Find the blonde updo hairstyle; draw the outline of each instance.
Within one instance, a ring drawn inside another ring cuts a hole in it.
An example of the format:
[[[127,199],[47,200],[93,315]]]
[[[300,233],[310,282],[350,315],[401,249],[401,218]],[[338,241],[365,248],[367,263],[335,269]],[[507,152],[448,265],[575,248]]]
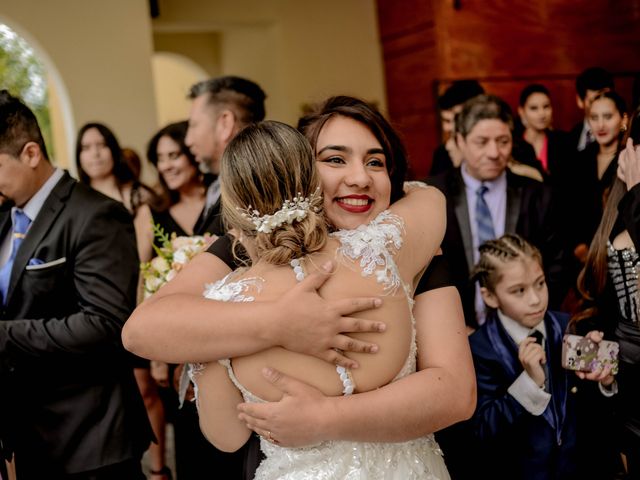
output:
[[[274,265],[288,264],[291,260],[320,250],[326,244],[328,232],[324,217],[319,177],[314,166],[314,157],[310,145],[303,135],[288,125],[274,121],[264,121],[245,127],[226,147],[221,163],[221,199],[223,220],[227,228],[234,229],[245,237],[254,239],[256,260],[261,260]],[[256,210],[259,216],[272,215],[282,208],[284,201],[292,201],[296,197],[312,197],[315,193],[315,198],[312,202],[305,218],[281,225],[268,233],[257,232],[254,223],[245,215]]]

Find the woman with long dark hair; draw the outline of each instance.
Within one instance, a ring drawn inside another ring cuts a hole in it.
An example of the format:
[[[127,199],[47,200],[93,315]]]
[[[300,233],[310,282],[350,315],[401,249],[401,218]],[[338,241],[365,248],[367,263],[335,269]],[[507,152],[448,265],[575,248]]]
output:
[[[606,339],[615,340],[620,344],[620,364],[617,378],[618,409],[616,413],[617,429],[608,429],[607,421],[594,423],[592,418],[586,430],[601,429],[615,446],[619,445],[626,457],[629,478],[636,478],[640,473],[640,385],[640,293],[637,271],[640,266],[640,180],[640,109],[634,113],[625,148],[619,155],[617,175],[608,194],[601,219],[588,252],[585,265],[579,277],[578,287],[583,299],[582,309],[572,319],[572,326],[581,333],[595,328],[603,332]],[[590,417],[595,410],[601,416],[602,411],[593,405],[586,405],[588,412],[584,417]]]

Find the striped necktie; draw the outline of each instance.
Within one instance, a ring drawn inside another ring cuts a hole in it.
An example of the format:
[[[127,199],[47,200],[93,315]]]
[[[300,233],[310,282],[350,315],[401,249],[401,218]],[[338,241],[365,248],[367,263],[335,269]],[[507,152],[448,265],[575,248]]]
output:
[[[13,265],[19,248],[26,235],[26,233],[31,222],[28,216],[21,209],[15,209],[13,213],[13,231],[10,256],[5,264],[0,269],[0,298],[5,306]]]
[[[478,246],[489,240],[495,239],[495,233],[490,210],[484,196],[488,189],[486,185],[481,185],[476,192],[477,196],[476,201],[476,220],[477,224]]]

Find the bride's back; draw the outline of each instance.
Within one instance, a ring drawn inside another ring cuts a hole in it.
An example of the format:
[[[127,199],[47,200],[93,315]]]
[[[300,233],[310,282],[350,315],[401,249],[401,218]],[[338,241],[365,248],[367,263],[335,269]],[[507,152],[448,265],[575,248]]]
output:
[[[305,274],[313,273],[328,260],[336,260],[336,267],[332,275],[320,290],[320,294],[326,299],[338,299],[352,297],[379,295],[383,300],[382,307],[353,316],[386,322],[387,328],[383,334],[362,333],[353,337],[374,342],[380,347],[376,354],[348,354],[360,363],[360,368],[351,371],[357,391],[367,391],[381,386],[393,380],[409,360],[408,368],[412,370],[414,353],[412,349],[413,333],[410,305],[403,284],[410,283],[413,279],[393,278],[394,274],[386,274],[386,282],[379,282],[377,273],[387,266],[395,273],[395,263],[391,256],[385,259],[380,252],[368,252],[384,263],[367,275],[360,265],[361,256],[355,260],[347,257],[344,252],[349,246],[349,240],[340,241],[332,238],[322,250],[301,260],[300,264]],[[254,394],[266,400],[280,399],[282,393],[265,380],[260,371],[266,366],[273,367],[296,378],[302,378],[328,395],[340,395],[344,387],[335,367],[317,358],[279,348],[272,348],[252,355],[233,359],[232,363],[234,371],[241,384]],[[240,282],[251,278],[246,294],[254,297],[256,301],[269,301],[279,298],[297,283],[292,266],[276,266],[260,263],[232,279]],[[376,226],[370,226],[368,231],[382,239],[382,232],[376,232]]]

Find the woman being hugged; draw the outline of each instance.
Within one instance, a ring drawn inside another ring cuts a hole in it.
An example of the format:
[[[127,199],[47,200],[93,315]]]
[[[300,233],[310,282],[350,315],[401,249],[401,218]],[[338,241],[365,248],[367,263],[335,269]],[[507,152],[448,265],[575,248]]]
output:
[[[235,450],[244,444],[251,432],[237,416],[236,407],[244,399],[251,402],[278,401],[283,394],[262,376],[262,370],[268,366],[296,378],[303,378],[326,395],[336,396],[372,390],[407,376],[416,370],[417,349],[415,324],[411,310],[415,279],[419,277],[439,247],[445,228],[444,199],[436,189],[412,187],[406,197],[389,206],[394,193],[389,174],[395,167],[372,132],[352,118],[336,117],[328,120],[319,133],[318,143],[335,128],[354,139],[352,152],[329,144],[318,152],[316,172],[312,150],[304,137],[288,126],[275,122],[266,122],[245,128],[227,147],[222,162],[224,218],[238,235],[252,260],[252,268],[232,274],[205,289],[205,297],[215,300],[268,302],[279,297],[307,275],[318,270],[329,261],[336,260],[337,268],[319,292],[325,298],[343,298],[375,293],[384,297],[383,306],[367,313],[368,318],[386,320],[387,330],[376,338],[380,350],[376,355],[350,354],[361,366],[353,371],[333,366],[317,358],[275,347],[248,356],[197,366],[193,373],[203,433],[222,450]],[[261,447],[267,458],[258,468],[256,479],[278,478],[281,472],[287,472],[287,478],[303,478],[311,473],[316,478],[345,478],[351,474],[371,475],[384,471],[393,478],[449,478],[436,443],[431,435],[403,443],[375,443],[332,441],[301,449],[280,447],[270,431],[258,431],[262,436]],[[355,230],[341,230],[329,235],[322,211],[341,210],[348,214],[355,212],[363,217]],[[335,181],[331,187],[326,179],[332,175],[322,173],[325,195],[321,197],[318,170],[330,169]],[[367,334],[356,334],[356,338],[367,339]],[[389,473],[389,461],[396,467]]]

